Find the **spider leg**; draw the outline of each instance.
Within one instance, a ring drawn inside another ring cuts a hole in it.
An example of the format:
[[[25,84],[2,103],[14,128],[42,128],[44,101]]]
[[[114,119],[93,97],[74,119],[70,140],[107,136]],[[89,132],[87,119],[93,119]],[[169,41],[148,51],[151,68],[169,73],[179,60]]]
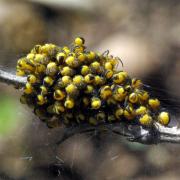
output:
[[[122,58],[116,57],[119,61],[121,64],[123,68],[124,66],[123,61],[120,59]]]
[[[108,56],[109,54],[109,50],[107,50],[103,52],[102,55],[103,56]]]

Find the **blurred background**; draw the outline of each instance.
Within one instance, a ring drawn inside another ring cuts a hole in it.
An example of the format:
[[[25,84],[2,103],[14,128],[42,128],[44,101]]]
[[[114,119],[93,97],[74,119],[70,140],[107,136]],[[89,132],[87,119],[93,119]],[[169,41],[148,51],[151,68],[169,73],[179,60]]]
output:
[[[180,0],[135,0],[131,1],[127,0],[57,0],[0,0],[0,68],[14,73],[17,59],[27,53],[35,44],[54,43],[60,45],[70,45],[74,37],[81,36],[85,38],[88,48],[101,52],[110,49],[110,53],[121,58],[124,64],[124,70],[128,71],[130,75],[141,79],[147,84],[152,95],[157,97],[162,101],[163,105],[172,115],[173,123],[178,125],[180,118],[180,40],[179,36],[180,32]],[[0,179],[11,179],[24,180],[35,179],[90,180],[111,180],[132,179],[145,180],[152,179],[160,180],[169,179],[174,180],[179,179],[180,173],[180,146],[171,144],[152,145],[148,146],[135,143],[129,143],[121,137],[110,134],[98,134],[90,136],[82,135],[77,135],[69,139],[57,147],[55,143],[62,136],[63,128],[49,130],[44,124],[39,121],[27,107],[20,104],[19,99],[21,92],[18,92],[12,87],[0,83]]]

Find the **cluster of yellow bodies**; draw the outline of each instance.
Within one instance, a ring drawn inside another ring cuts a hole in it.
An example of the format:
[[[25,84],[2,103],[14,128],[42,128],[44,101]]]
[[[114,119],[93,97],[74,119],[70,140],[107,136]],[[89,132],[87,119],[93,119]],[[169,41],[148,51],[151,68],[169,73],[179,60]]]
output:
[[[27,56],[18,60],[17,65],[17,75],[22,76],[27,76],[27,82],[24,88],[24,93],[21,97],[21,102],[33,108],[36,115],[42,120],[46,122],[49,127],[54,127],[59,126],[63,123],[67,125],[70,125],[78,123],[88,123],[92,125],[96,125],[102,123],[110,123],[123,121],[150,127],[156,121],[163,125],[168,125],[170,119],[169,116],[169,112],[161,111],[159,99],[150,98],[149,93],[143,89],[143,85],[141,81],[134,78],[130,78],[127,72],[117,69],[118,64],[123,62],[118,57],[114,57],[107,51],[101,54],[91,51],[87,51],[84,45],[84,39],[78,36],[71,45],[70,47],[60,47],[53,44],[37,45],[33,48]]]

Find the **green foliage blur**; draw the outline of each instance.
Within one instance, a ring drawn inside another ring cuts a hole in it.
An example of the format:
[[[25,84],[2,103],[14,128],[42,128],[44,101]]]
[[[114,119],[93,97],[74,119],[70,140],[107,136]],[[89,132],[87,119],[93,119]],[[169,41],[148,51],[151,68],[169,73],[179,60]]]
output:
[[[5,94],[2,94],[0,97],[0,135],[5,135],[9,133],[15,129],[18,126],[19,118],[17,118],[18,114],[18,107],[16,102],[18,102],[14,99],[15,98]]]

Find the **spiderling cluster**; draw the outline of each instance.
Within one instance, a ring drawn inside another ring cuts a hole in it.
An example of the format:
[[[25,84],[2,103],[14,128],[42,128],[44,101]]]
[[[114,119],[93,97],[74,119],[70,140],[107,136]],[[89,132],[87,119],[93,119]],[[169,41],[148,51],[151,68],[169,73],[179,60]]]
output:
[[[20,101],[25,104],[34,109],[34,113],[43,121],[47,123],[48,127],[54,127],[61,126],[62,124],[70,125],[78,123],[88,123],[92,125],[96,125],[105,122],[110,123],[124,121],[131,123],[139,124],[144,126],[151,127],[156,120],[163,125],[168,125],[170,120],[169,113],[161,109],[159,100],[155,98],[151,98],[148,92],[143,89],[143,83],[139,79],[129,77],[128,73],[122,70],[117,70],[117,65],[122,62],[118,57],[114,57],[107,51],[101,54],[91,51],[87,51],[84,45],[85,41],[82,37],[77,37],[70,47],[60,47],[53,44],[37,45],[33,48],[27,56],[18,60],[17,65],[17,75],[22,76],[27,76],[27,82],[24,88],[24,93],[21,97]]]

